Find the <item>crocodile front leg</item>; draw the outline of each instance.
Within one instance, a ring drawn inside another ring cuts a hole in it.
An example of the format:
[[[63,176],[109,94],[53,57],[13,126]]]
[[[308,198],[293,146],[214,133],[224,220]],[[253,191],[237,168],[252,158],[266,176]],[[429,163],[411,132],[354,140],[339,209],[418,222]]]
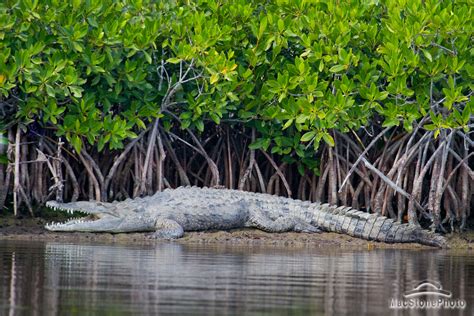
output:
[[[182,226],[177,222],[171,219],[165,218],[157,218],[155,225],[156,230],[151,237],[159,239],[176,239],[181,238],[184,234],[184,230]]]

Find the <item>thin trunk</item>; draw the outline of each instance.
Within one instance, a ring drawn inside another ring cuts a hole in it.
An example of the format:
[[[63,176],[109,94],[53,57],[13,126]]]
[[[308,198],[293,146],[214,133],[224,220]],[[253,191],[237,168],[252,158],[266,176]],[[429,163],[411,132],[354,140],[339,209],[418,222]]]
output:
[[[268,160],[273,167],[276,171],[278,175],[279,175],[282,182],[285,187],[286,190],[289,198],[290,197],[292,196],[292,192],[288,183],[285,176],[284,175],[281,170],[282,168],[286,167],[286,163],[283,163],[279,168],[275,162],[265,151],[261,150],[261,151]]]
[[[157,183],[158,189],[157,187],[158,192],[163,190],[163,180],[164,176],[163,174],[164,170],[163,167],[166,156],[166,153],[164,149],[161,134],[162,133],[158,132],[157,137],[159,155],[158,162],[158,167],[157,174],[158,174],[157,179]]]
[[[78,154],[80,158],[83,163],[86,161],[88,162],[86,168],[90,168],[93,176],[95,170],[96,177],[95,175],[93,181],[94,182],[94,186],[96,186],[96,190],[99,190],[100,194],[100,198],[98,200],[102,201],[106,201],[107,200],[107,196],[106,191],[104,187],[104,178],[103,174],[95,160],[89,155],[87,151],[83,148],[80,153],[81,154]]]
[[[89,195],[91,195],[92,193],[93,198],[97,201],[101,201],[101,188],[99,182],[94,174],[93,169],[93,168],[90,163],[90,161],[86,161],[89,159],[84,158],[84,153],[80,153],[82,154],[78,154],[78,156],[86,170],[88,174],[89,188]]]
[[[461,171],[460,179],[461,187],[461,201],[460,205],[462,222],[460,229],[463,230],[465,226],[466,222],[466,218],[470,215],[470,197],[474,186],[472,180],[469,186],[468,173],[468,168],[464,167]],[[464,157],[468,157],[468,150],[469,149],[465,148],[464,153]]]
[[[14,167],[14,177],[13,198],[13,202],[14,216],[18,216],[19,199],[18,195],[20,188],[20,148],[21,134],[21,130],[19,126],[17,126],[15,137],[15,145],[14,150],[15,154]]]
[[[259,181],[260,189],[262,193],[266,193],[266,187],[265,182],[258,164],[257,162],[255,165],[255,170],[257,174],[257,177]]]
[[[58,180],[56,188],[56,201],[61,202],[63,202],[63,185],[62,164],[62,149],[63,143],[61,137],[58,140],[57,152],[56,159],[54,162],[55,172],[56,170],[56,176]]]
[[[163,142],[166,148],[167,148],[167,152],[174,164],[178,173],[181,184],[182,185],[190,185],[191,183],[187,175],[185,170],[178,159],[174,149],[170,144],[166,135],[163,138]]]
[[[329,160],[328,158],[329,178],[329,184],[328,193],[329,203],[333,205],[338,205],[337,188],[336,169],[334,156],[332,147],[328,147],[328,152]]]
[[[247,180],[253,169],[255,162],[255,151],[254,149],[250,149],[249,160],[249,164],[243,175],[240,179],[238,189],[241,190],[242,190]],[[255,128],[253,128],[252,131],[252,144],[255,140]]]
[[[319,176],[315,191],[314,192],[314,201],[316,201],[320,202],[324,201],[324,190],[329,170],[325,165],[327,160],[325,159],[326,155],[327,147],[324,147],[324,148],[320,156],[321,157],[320,164],[320,176]]]
[[[408,219],[410,224],[418,225],[418,220],[416,216],[416,212],[414,208],[415,203],[420,200],[421,191],[423,180],[430,166],[433,162],[438,153],[442,149],[441,145],[433,154],[428,161],[424,166],[420,172],[419,176],[414,180],[412,195],[412,199],[410,199],[408,209]]]
[[[230,140],[230,136],[229,129],[227,129],[226,132],[226,138],[227,144],[226,142],[227,154],[227,170],[228,178],[227,176],[228,181],[227,186],[228,188],[233,189],[234,188],[233,171],[233,166],[232,155],[230,145],[231,147]]]
[[[127,155],[134,147],[137,142],[142,139],[142,138],[149,129],[147,127],[147,129],[143,131],[134,139],[130,141],[121,153],[114,161],[104,181],[104,189],[107,193],[108,188],[109,190],[110,183],[115,175],[115,173],[120,164],[127,158]]]
[[[157,118],[154,123],[149,139],[143,167],[141,175],[139,178],[139,182],[140,184],[139,189],[140,195],[144,194],[150,186],[152,184],[150,183],[151,179],[149,176],[150,173],[149,168],[151,168],[150,164],[153,159],[152,154],[153,156],[153,150],[155,146],[155,142],[157,138],[158,129],[159,125],[159,119]]]

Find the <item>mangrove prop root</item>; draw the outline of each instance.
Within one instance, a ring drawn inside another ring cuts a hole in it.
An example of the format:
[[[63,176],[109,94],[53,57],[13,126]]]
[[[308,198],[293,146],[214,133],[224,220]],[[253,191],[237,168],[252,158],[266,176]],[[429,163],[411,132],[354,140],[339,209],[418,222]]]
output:
[[[471,211],[474,182],[472,142],[466,140],[466,134],[448,130],[434,139],[432,131],[426,131],[418,127],[410,135],[395,128],[385,128],[371,137],[362,130],[355,141],[347,135],[337,132],[332,134],[335,141],[334,147],[322,144],[314,158],[319,161],[318,174],[308,170],[302,175],[298,173],[296,165],[285,162],[283,158],[262,150],[249,149],[248,145],[258,139],[257,130],[237,124],[231,128],[209,124],[202,135],[188,129],[172,128],[166,131],[156,120],[121,150],[98,152],[94,146],[85,145],[79,154],[74,152],[69,144],[60,142],[51,135],[22,134],[21,130],[10,126],[8,153],[10,164],[0,166],[0,206],[4,206],[8,199],[12,199],[15,213],[23,206],[32,212],[35,206],[54,196],[65,200],[92,199],[108,201],[147,194],[170,187],[194,184],[201,186],[213,186],[223,183],[228,188],[249,190],[338,204],[349,204],[356,208],[381,212],[402,222],[418,223],[419,218],[425,217],[431,220],[433,229],[445,230],[464,229]]]

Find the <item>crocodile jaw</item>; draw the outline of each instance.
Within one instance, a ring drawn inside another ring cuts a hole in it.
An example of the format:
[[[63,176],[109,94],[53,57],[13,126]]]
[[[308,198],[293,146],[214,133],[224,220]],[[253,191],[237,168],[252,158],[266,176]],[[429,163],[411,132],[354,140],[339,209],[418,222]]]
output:
[[[60,223],[53,222],[45,225],[45,228],[50,231],[90,231],[86,228],[91,226],[89,224],[94,222],[94,220],[90,220],[86,218],[80,218],[78,219],[73,219]]]
[[[88,232],[111,231],[119,225],[122,219],[110,215],[106,213],[101,213],[104,211],[103,207],[92,202],[83,202],[61,203],[54,201],[47,201],[46,206],[52,209],[65,211],[71,214],[78,212],[89,214],[88,216],[80,218],[74,218],[61,223],[57,223],[53,222],[45,225],[45,228],[50,231],[77,231]]]
[[[125,231],[121,229],[124,219],[116,217],[108,216],[103,217],[89,216],[86,217],[77,219],[72,219],[62,223],[52,223],[45,225],[45,228],[50,231],[78,232],[108,232],[112,233],[123,232]]]
[[[104,206],[105,203],[95,202],[90,202],[82,201],[78,202],[62,203],[54,201],[46,201],[46,206],[54,210],[58,210],[67,211],[70,215],[77,211],[88,214],[100,214],[108,211],[107,207]]]

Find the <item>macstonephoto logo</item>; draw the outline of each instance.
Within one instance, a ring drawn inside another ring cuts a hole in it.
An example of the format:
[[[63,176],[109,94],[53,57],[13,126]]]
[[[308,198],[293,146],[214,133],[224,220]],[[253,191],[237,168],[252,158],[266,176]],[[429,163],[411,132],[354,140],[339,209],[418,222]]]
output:
[[[406,291],[401,299],[393,298],[389,301],[389,308],[394,309],[465,309],[466,305],[466,300],[458,298],[453,298],[451,292],[442,288],[442,286],[439,282],[428,280],[423,280],[411,290]]]

